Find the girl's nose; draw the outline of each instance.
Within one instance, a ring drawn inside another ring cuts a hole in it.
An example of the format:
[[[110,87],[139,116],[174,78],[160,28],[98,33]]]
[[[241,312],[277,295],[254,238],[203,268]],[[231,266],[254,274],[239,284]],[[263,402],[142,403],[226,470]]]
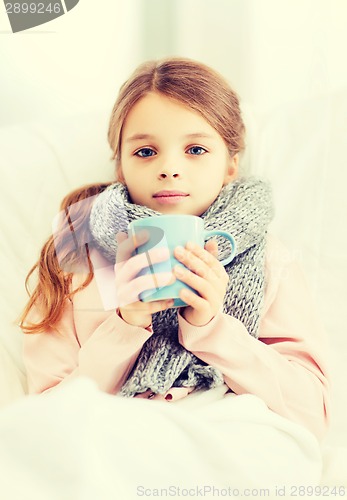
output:
[[[172,152],[165,154],[163,152],[157,164],[157,171],[159,180],[160,179],[175,178],[180,178],[182,174],[182,161],[185,161],[175,152]]]
[[[162,170],[159,174],[159,178],[164,179],[170,177],[176,178],[179,177],[179,173],[175,172],[177,171],[172,171]]]

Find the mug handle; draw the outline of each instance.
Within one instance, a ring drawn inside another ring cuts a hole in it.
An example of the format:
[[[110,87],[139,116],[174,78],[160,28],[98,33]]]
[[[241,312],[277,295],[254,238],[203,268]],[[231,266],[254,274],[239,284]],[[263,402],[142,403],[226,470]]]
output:
[[[223,266],[227,265],[228,264],[232,261],[235,256],[236,252],[236,244],[234,239],[232,235],[229,233],[225,231],[219,230],[212,230],[208,231],[204,231],[204,240],[205,240],[211,236],[218,235],[224,237],[230,241],[232,249],[231,254],[226,258],[220,261]]]

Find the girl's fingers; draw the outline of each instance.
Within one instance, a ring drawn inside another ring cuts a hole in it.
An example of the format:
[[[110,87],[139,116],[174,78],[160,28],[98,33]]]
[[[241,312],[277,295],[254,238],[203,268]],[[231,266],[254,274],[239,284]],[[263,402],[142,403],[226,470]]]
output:
[[[212,239],[205,243],[205,250],[207,251],[216,258],[218,258],[218,244],[216,240]]]
[[[122,263],[129,260],[131,257],[135,257],[135,250],[142,245],[148,241],[149,237],[149,233],[145,230],[140,230],[137,234],[133,236],[129,236],[125,233],[121,232],[117,233],[116,238],[118,245],[116,259],[116,263]],[[169,257],[169,251],[167,247],[157,247],[155,248],[151,248],[150,250],[139,253],[138,256],[143,256],[139,259],[149,260],[149,264],[152,256],[156,258],[162,254],[163,254],[163,259]],[[149,265],[147,262],[147,266]]]
[[[149,267],[154,263],[162,262],[169,258],[169,251],[167,247],[157,248],[153,248],[148,251],[134,255],[135,250],[149,240],[149,231],[143,230],[138,232],[134,238],[130,237],[124,232],[120,232],[115,236],[118,244],[115,268],[116,273],[122,273],[121,281],[129,281],[135,277],[144,267]]]
[[[147,290],[156,290],[169,285],[173,284],[176,280],[176,276],[171,272],[169,273],[163,273],[147,274],[139,277],[131,281],[130,286],[134,293],[138,296],[143,292]]]
[[[146,252],[130,257],[127,261],[123,262],[116,262],[115,269],[116,277],[116,281],[127,282],[132,280],[136,278],[139,273],[145,268],[150,268],[155,264],[165,261],[169,259],[169,250],[164,247],[160,248],[154,248]],[[171,265],[167,267],[171,270]]]
[[[221,266],[220,262],[216,258],[216,257],[210,253],[213,253],[206,250],[195,243],[189,241],[186,246],[186,250],[208,265],[209,268],[213,267],[216,268],[220,268]],[[211,242],[206,243],[209,247],[213,249],[213,251],[218,250],[218,243],[214,240],[209,241]]]
[[[164,300],[156,301],[144,303],[149,308],[150,314],[153,314],[160,311],[165,310],[173,306],[174,302],[174,299],[166,299]]]
[[[194,244],[191,245],[187,244],[186,248],[175,247],[175,257],[194,273],[206,279],[213,279],[216,277],[220,277],[224,268],[213,255],[204,249]]]
[[[147,231],[143,230],[138,233],[135,238],[130,238],[126,233],[122,232],[117,233],[116,238],[118,245],[116,258],[116,262],[119,263],[126,261],[130,258],[137,247],[143,244],[148,240],[149,236]]]
[[[127,239],[127,234],[124,232],[121,232],[117,233],[115,237],[118,244],[119,244]]]
[[[202,311],[206,309],[207,301],[205,297],[202,297],[198,295],[190,290],[189,290],[185,288],[180,291],[180,297],[187,305],[192,307],[193,308],[198,311]]]
[[[190,271],[190,270],[184,268],[178,265],[174,269],[174,273],[178,279],[188,285],[195,290],[206,300],[211,292],[211,284],[205,279],[199,275]]]
[[[153,314],[160,311],[165,310],[173,306],[174,302],[174,299],[166,299],[158,301],[146,302],[142,302],[137,299],[133,302],[128,304],[127,303],[123,305],[119,303],[119,306],[129,311],[145,313],[149,314]]]
[[[149,290],[155,290],[171,284],[176,281],[176,277],[171,273],[156,273],[154,274],[149,274],[138,277],[128,282],[122,283],[116,283],[117,287],[117,291],[118,301],[121,307],[124,307],[135,302],[141,301],[139,297],[142,292]]]

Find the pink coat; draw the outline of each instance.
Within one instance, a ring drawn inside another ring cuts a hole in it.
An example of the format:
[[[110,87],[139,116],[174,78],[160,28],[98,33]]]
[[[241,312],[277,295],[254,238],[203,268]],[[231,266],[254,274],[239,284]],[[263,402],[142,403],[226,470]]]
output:
[[[203,361],[220,369],[229,388],[237,394],[249,393],[260,397],[270,409],[287,418],[303,425],[320,438],[324,437],[329,418],[329,385],[327,363],[327,340],[311,299],[305,279],[299,265],[284,246],[273,236],[268,236],[265,269],[266,281],[265,299],[258,340],[250,336],[241,321],[220,312],[206,326],[194,327],[178,313],[179,333],[179,342]],[[41,393],[81,375],[94,379],[101,390],[111,394],[117,394],[132,368],[145,341],[150,337],[152,330],[131,326],[121,319],[112,305],[105,311],[105,295],[100,294],[100,275],[95,275],[89,286],[74,296],[72,301],[67,300],[64,312],[56,331],[39,334],[28,334],[24,336],[24,361],[27,371],[29,393]],[[173,388],[163,395],[158,395],[154,398],[172,402],[188,395],[190,390],[183,388]],[[101,271],[107,274],[106,281],[109,285],[108,297],[112,297],[113,267]],[[74,287],[78,282],[77,275],[74,279]]]

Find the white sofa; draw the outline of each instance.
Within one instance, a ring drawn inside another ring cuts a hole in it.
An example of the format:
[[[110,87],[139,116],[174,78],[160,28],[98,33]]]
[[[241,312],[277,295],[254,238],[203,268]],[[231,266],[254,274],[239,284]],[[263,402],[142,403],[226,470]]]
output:
[[[347,355],[346,312],[347,253],[344,248],[347,242],[346,221],[347,207],[344,182],[347,178],[345,166],[345,117],[347,113],[347,96],[343,92],[293,104],[285,108],[258,112],[244,106],[245,119],[248,130],[248,149],[243,159],[243,167],[269,179],[273,185],[277,215],[272,227],[302,262],[330,338],[333,378],[334,413],[331,431],[324,445],[325,465],[322,484],[339,485],[347,483],[347,431],[346,427],[347,401],[345,360]],[[4,408],[24,396],[26,391],[24,366],[21,357],[22,335],[15,321],[27,299],[23,284],[26,274],[38,257],[40,247],[51,231],[52,218],[58,213],[60,200],[69,191],[83,184],[113,179],[113,165],[111,155],[106,139],[109,111],[96,111],[79,116],[43,123],[24,123],[0,129],[1,278],[0,349],[0,407]]]

